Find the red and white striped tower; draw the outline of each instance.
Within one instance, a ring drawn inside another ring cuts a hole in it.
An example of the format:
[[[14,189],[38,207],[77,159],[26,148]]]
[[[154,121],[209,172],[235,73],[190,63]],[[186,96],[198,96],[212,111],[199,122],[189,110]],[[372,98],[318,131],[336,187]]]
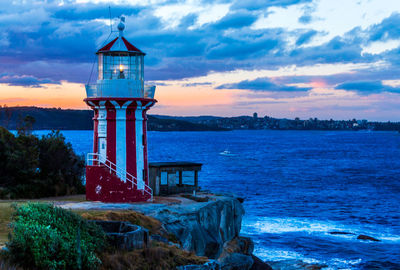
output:
[[[144,85],[144,53],[126,40],[123,35],[124,25],[123,16],[118,26],[119,36],[97,51],[98,59],[98,79],[96,85],[86,85],[87,97],[85,101],[94,111],[94,119],[93,153],[88,154],[86,170],[86,199],[107,202],[125,202],[146,201],[152,198],[152,192],[148,184],[149,177],[147,153],[147,120],[146,111],[157,102],[154,98],[155,86]]]

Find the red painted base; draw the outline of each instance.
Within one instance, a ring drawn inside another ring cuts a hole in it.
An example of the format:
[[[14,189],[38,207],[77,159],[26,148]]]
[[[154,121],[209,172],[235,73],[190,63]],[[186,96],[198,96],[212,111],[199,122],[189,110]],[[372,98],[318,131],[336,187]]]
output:
[[[86,166],[86,200],[96,201],[116,203],[125,202],[140,202],[147,201],[152,197],[148,193],[138,190],[134,187],[132,187],[132,184],[128,182],[124,182],[117,176],[111,172],[105,167],[93,166]]]

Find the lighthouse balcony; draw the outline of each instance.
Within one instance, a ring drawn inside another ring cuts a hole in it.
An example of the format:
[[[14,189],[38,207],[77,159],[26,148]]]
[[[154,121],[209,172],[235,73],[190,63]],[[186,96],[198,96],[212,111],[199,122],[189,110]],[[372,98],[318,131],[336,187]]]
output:
[[[113,97],[128,98],[146,98],[153,99],[155,92],[155,85],[143,85],[142,81],[126,79],[122,80],[98,80],[96,84],[88,84],[85,86],[88,99],[89,98]]]

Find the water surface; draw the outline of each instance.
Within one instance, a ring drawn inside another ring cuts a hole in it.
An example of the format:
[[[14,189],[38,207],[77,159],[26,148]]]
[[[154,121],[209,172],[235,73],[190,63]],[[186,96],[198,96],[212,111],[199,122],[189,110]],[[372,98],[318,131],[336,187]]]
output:
[[[327,264],[332,269],[400,269],[400,134],[393,132],[277,131],[232,131],[228,132],[149,132],[149,161],[191,161],[204,163],[203,168],[199,175],[201,188],[219,192],[232,192],[246,199],[244,204],[246,212],[241,233],[251,236],[255,241],[256,245],[255,253],[265,260],[283,260],[298,259],[306,262]],[[84,154],[92,150],[92,131],[62,131],[77,153]],[[364,234],[380,239],[382,242],[366,242],[356,239],[358,234]],[[332,230],[354,233],[354,235],[331,235]],[[219,154],[227,149],[235,156],[224,156]],[[37,134],[48,133],[39,130]]]

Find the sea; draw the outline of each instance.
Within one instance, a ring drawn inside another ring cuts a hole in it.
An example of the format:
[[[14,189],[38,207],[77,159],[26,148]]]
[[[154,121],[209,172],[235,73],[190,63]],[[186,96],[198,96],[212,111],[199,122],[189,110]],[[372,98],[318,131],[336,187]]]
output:
[[[148,132],[149,161],[188,161],[199,162],[203,164],[202,170],[199,174],[199,183],[202,189],[220,193],[233,193],[245,199],[244,206],[246,213],[243,219],[241,233],[252,238],[255,243],[255,254],[265,261],[296,264],[300,262],[329,266],[324,269],[400,269],[400,132],[344,131],[285,131],[263,130],[239,130],[223,132]],[[78,154],[84,155],[92,150],[92,131],[61,131]],[[359,234],[367,235],[380,240],[380,242],[357,240]],[[37,135],[47,134],[49,131],[35,131]],[[332,232],[340,232],[349,234],[332,234]]]

